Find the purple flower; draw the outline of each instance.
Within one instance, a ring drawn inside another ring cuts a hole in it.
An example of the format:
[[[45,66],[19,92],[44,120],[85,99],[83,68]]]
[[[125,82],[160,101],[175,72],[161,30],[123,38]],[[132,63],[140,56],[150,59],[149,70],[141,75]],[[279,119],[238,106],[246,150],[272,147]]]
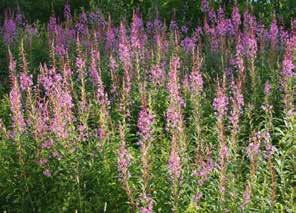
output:
[[[209,14],[208,14],[210,22],[212,23],[216,23],[216,20],[217,18],[215,10],[212,8],[209,10]]]
[[[66,51],[67,53],[65,46],[62,44],[57,44],[55,48],[55,52],[58,56],[62,56],[66,55]]]
[[[138,134],[139,134],[141,138],[140,142],[141,141],[142,143],[150,139],[151,137],[152,127],[153,119],[153,115],[149,112],[147,108],[143,107],[142,108],[139,114],[138,119],[137,128],[138,126]]]
[[[257,21],[256,23],[256,18],[253,16],[247,11],[245,11],[243,15],[244,17],[243,16],[244,24],[243,22],[244,26],[244,32],[248,32],[250,34],[254,34],[255,30],[256,32]]]
[[[182,39],[181,45],[185,50],[187,53],[192,51],[193,50],[195,46],[195,42],[190,37],[186,37],[183,41]]]
[[[180,98],[179,87],[178,76],[178,72],[177,72],[180,67],[180,58],[178,57],[173,57],[170,64],[169,80],[168,85],[167,84],[169,94],[172,101],[172,102],[176,102],[181,103],[182,106],[184,103],[184,102],[181,96]]]
[[[194,173],[194,175],[199,177],[200,179],[198,181],[199,186],[201,186],[207,181],[209,176],[214,169],[215,168],[215,164],[213,160],[209,157],[208,159],[201,162],[200,163],[198,170]]]
[[[47,177],[51,177],[52,175],[49,169],[47,169],[43,171],[43,175]]]
[[[270,85],[269,81],[266,81],[264,88],[264,94],[267,96],[271,95],[270,94],[271,89],[271,85]]]
[[[276,20],[273,20],[271,25],[270,28],[269,32],[269,36],[271,43],[271,44],[274,49],[277,43],[279,30],[277,25]]]
[[[178,29],[178,25],[176,21],[177,20],[171,20],[169,28],[171,32],[173,32]]]
[[[86,64],[85,60],[79,57],[77,57],[76,60],[76,64],[77,68],[81,70],[82,69],[84,69]]]
[[[47,104],[42,103],[44,102],[39,101],[37,102],[36,113],[36,128],[37,136],[43,137],[48,130],[49,117],[49,113]]]
[[[47,164],[48,163],[48,159],[39,159],[37,162],[38,165],[42,166]]]
[[[218,20],[222,20],[225,19],[225,14],[224,10],[221,6],[218,8],[217,17],[218,15]]]
[[[208,0],[201,0],[201,11],[205,13],[209,11],[209,5]]]
[[[252,159],[257,156],[259,152],[260,144],[256,142],[251,142],[248,146],[246,151],[249,158]]]
[[[108,28],[106,34],[106,39],[105,46],[106,50],[113,49],[115,45],[115,33],[114,29],[111,24],[112,23],[109,23]]]
[[[119,57],[121,61],[125,67],[125,68],[129,68],[131,65],[131,60],[130,45],[127,38],[125,25],[121,22],[120,26],[119,41],[119,50],[118,48],[119,53]]]
[[[64,16],[66,19],[68,21],[72,19],[71,10],[70,4],[66,3],[68,4],[65,4],[64,9]]]
[[[252,60],[256,57],[257,49],[257,42],[255,37],[253,36],[245,35],[244,38],[243,43],[245,47],[245,52],[246,56],[252,59]]]
[[[145,35],[143,27],[143,21],[140,16],[139,16],[137,12],[135,14],[134,12],[133,19],[131,29],[131,47],[137,49],[143,48],[144,47],[144,43]]]
[[[232,82],[232,96],[231,100],[232,104],[232,109],[231,113],[230,118],[229,118],[231,122],[234,129],[237,130],[239,127],[239,119],[242,107],[244,106],[244,99],[243,95],[241,91],[241,87],[240,82],[236,83]]]
[[[184,24],[181,28],[181,31],[186,34],[188,31],[188,27],[185,25]]]
[[[227,32],[227,26],[228,28],[227,24],[228,26],[227,20],[223,18],[224,19],[218,19],[218,22],[216,28],[216,33],[220,36],[225,36]]]
[[[224,144],[221,148],[220,146],[219,155],[221,159],[226,159],[229,155],[229,153],[227,145]]]
[[[105,130],[102,128],[98,128],[97,131],[97,135],[99,140],[103,140],[105,138],[106,134]]]
[[[42,149],[50,149],[53,145],[54,143],[52,139],[50,139],[41,144]]]
[[[24,129],[26,124],[25,123],[25,122],[22,111],[21,94],[17,80],[15,76],[12,76],[12,88],[9,95],[10,103],[10,109],[12,113],[12,117],[13,125],[16,131],[22,132]],[[12,61],[10,61],[10,67],[14,67],[14,62]],[[15,70],[10,70],[10,72],[15,72]]]
[[[202,76],[199,71],[199,67],[197,68],[196,68],[190,73],[189,77],[190,87],[193,92],[197,92],[195,91],[201,92],[203,88],[203,80]]]
[[[282,73],[284,77],[288,77],[289,78],[294,76],[294,72],[293,71],[295,67],[295,65],[293,63],[292,59],[290,55],[286,54],[282,63]]]
[[[194,33],[193,31],[192,39],[195,43],[200,41],[200,38],[203,33],[203,31],[201,27],[199,25],[197,28],[196,26]]]
[[[141,198],[144,202],[145,206],[140,208],[140,213],[153,213],[153,202],[152,198],[148,195],[145,194],[141,196]]]
[[[238,30],[241,23],[241,16],[239,10],[239,8],[235,6],[232,11],[231,18],[233,25],[236,30]]]
[[[55,33],[57,28],[57,22],[56,17],[51,16],[49,20],[48,27],[48,31],[52,33]]]
[[[85,12],[84,12],[80,14],[79,20],[77,24],[75,26],[76,32],[83,35],[86,34],[87,34],[88,27],[87,24],[87,16]]]
[[[35,27],[31,25],[26,25],[25,29],[26,33],[27,33],[31,36],[35,36],[38,32],[38,31],[37,27]]]
[[[176,130],[180,130],[181,125],[182,123],[182,119],[183,119],[182,115],[178,109],[172,104],[168,107],[166,115],[167,123],[167,128],[173,130],[178,129]]]
[[[16,24],[14,20],[11,18],[7,18],[9,19],[5,19],[3,28],[3,32],[4,42],[8,45],[13,41],[16,35]]]
[[[118,168],[120,175],[121,178],[127,177],[128,173],[128,169],[130,164],[131,157],[126,148],[126,147],[125,143],[121,143],[119,150],[118,164]]]
[[[179,179],[181,175],[181,161],[176,149],[173,147],[171,151],[171,152],[168,164],[169,174],[171,175],[172,179]]]
[[[218,118],[222,119],[224,115],[225,115],[227,111],[228,99],[223,88],[224,87],[222,87],[218,85],[217,89],[216,96],[213,102],[213,106],[217,113]]]
[[[146,23],[146,27],[148,32],[151,33],[153,32],[153,23],[151,21],[147,21]]]
[[[150,72],[151,75],[151,79],[154,84],[158,85],[162,85],[165,79],[165,72],[163,68],[163,66],[159,65],[153,65]]]
[[[20,87],[22,91],[25,91],[33,85],[32,78],[32,76],[30,76],[25,73],[21,73],[20,76]]]
[[[156,32],[160,32],[162,30],[163,26],[163,24],[159,18],[156,18],[153,23],[154,31]]]

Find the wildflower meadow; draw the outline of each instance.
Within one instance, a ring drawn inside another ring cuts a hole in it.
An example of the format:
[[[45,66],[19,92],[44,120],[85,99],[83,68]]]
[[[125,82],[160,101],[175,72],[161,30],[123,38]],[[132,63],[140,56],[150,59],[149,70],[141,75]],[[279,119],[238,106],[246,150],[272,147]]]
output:
[[[63,17],[51,16],[47,24],[28,22],[20,10],[6,12],[2,23],[0,40],[6,75],[1,74],[0,113],[0,212],[138,212],[142,213],[163,212],[193,213],[198,212],[296,212],[295,194],[296,114],[295,106],[296,88],[296,19],[291,18],[290,25],[286,26],[274,17],[269,24],[264,23],[248,9],[241,10],[235,5],[227,12],[222,5],[214,8],[207,0],[202,0],[199,6],[201,15],[197,25],[180,24],[176,15],[167,21],[158,14],[151,18],[143,17],[139,9],[134,8],[131,20],[122,18],[119,23],[112,21],[114,14],[106,15],[99,9],[74,13],[69,4],[65,4]]]

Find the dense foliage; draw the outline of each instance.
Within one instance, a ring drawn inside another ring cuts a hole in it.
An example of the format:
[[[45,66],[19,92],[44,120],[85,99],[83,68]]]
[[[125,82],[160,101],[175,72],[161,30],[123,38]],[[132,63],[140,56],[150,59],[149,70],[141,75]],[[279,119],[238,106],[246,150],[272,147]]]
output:
[[[295,159],[296,125],[295,100],[296,22],[292,20],[289,27],[282,25],[276,16],[271,17],[268,25],[264,25],[266,20],[253,16],[251,10],[214,6],[203,0],[197,8],[200,18],[189,23],[182,21],[177,11],[171,20],[164,22],[160,15],[148,16],[144,7],[136,9],[134,1],[127,5],[125,12],[130,12],[131,21],[119,15],[122,11],[115,7],[110,16],[96,7],[101,1],[90,1],[90,12],[84,12],[74,15],[69,4],[65,5],[62,18],[50,17],[46,27],[38,22],[30,24],[20,12],[6,14],[1,33],[1,46],[4,50],[1,77],[7,84],[1,85],[0,124],[0,210],[6,212],[217,212],[295,212]],[[144,12],[144,22],[140,10]],[[160,11],[165,5],[159,7]]]
[[[42,0],[0,0],[0,9],[1,13],[10,8],[11,9],[19,8],[31,22],[38,20],[45,23],[53,13],[61,18],[62,18],[62,8],[65,3],[69,3],[74,11],[78,12],[83,8],[84,10],[88,10],[96,8],[100,8],[105,15],[112,14],[116,23],[120,22],[120,18],[131,18],[132,11],[136,8],[140,9],[145,19],[151,17],[153,17],[157,10],[164,19],[169,20],[175,12],[179,22],[191,22],[196,23],[197,17],[201,17],[200,6],[201,0],[151,0],[149,1],[139,0],[60,0],[46,1]],[[254,14],[266,23],[270,23],[274,15],[276,15],[278,20],[283,21],[286,25],[290,23],[291,17],[295,17],[296,13],[296,5],[294,0],[274,0],[270,1],[266,0],[227,0],[223,1],[215,0],[210,0],[210,5],[217,9],[222,1],[226,12],[231,13],[231,10],[234,5],[238,5],[241,10],[251,9]]]

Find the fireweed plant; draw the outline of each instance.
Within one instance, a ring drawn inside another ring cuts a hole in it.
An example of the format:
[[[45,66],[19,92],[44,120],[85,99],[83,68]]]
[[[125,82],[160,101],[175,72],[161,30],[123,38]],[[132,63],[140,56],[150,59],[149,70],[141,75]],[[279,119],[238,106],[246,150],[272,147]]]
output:
[[[295,94],[296,21],[292,21],[291,27],[286,29],[273,20],[270,26],[265,26],[248,11],[240,11],[236,6],[228,17],[221,6],[215,11],[205,0],[201,6],[203,17],[201,26],[178,26],[176,19],[166,23],[159,16],[144,22],[139,11],[134,11],[131,23],[123,21],[118,25],[112,24],[112,16],[104,17],[99,11],[85,12],[74,16],[69,5],[65,6],[63,23],[53,16],[45,28],[37,23],[31,24],[18,20],[16,15],[6,16],[1,31],[3,47],[7,48],[9,91],[1,96],[0,119],[0,210],[6,212],[138,212],[144,213],[157,212],[295,212],[295,150],[296,134]]]

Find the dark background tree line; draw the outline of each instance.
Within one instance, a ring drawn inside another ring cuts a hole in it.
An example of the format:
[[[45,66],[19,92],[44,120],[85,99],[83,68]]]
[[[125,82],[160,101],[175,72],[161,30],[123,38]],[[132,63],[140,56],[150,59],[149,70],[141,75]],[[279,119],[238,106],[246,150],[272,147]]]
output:
[[[77,12],[83,9],[88,10],[99,7],[104,14],[111,14],[117,23],[123,17],[129,19],[134,8],[139,8],[145,19],[154,16],[156,12],[162,17],[168,20],[175,14],[177,21],[190,23],[194,24],[198,22],[198,18],[201,14],[200,9],[200,0],[120,0],[53,0],[49,1],[39,0],[1,0],[0,5],[1,19],[3,19],[5,11],[9,8],[15,10],[18,8],[22,11],[27,19],[32,22],[38,20],[42,22],[47,22],[49,18],[53,13],[61,17],[63,12],[63,5],[68,2],[71,6],[73,10]],[[233,5],[237,4],[241,10],[248,8],[254,12],[260,20],[269,23],[274,16],[288,27],[291,17],[295,17],[296,13],[296,4],[295,0],[209,0],[210,4],[216,8],[221,3],[229,13]]]

